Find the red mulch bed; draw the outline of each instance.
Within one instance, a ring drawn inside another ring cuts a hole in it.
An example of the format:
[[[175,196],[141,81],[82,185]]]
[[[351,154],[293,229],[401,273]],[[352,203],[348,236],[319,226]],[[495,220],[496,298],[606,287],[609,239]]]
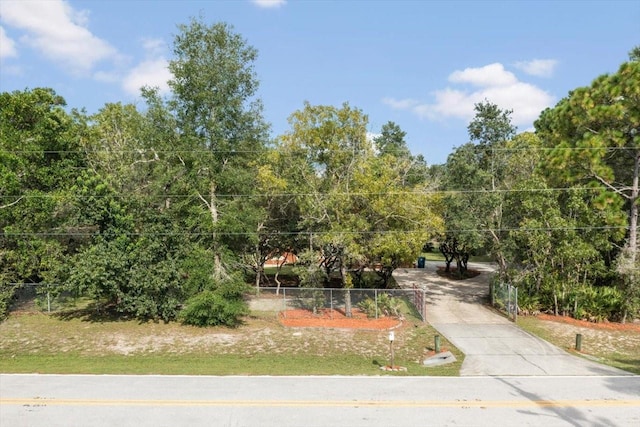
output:
[[[579,320],[566,316],[558,316],[547,314],[540,314],[535,317],[543,320],[559,322],[587,328],[596,329],[620,331],[635,331],[640,332],[640,324],[631,322],[625,324],[614,322],[601,322],[597,323],[584,320]]]
[[[340,310],[322,309],[316,314],[308,310],[300,309],[291,309],[279,313],[278,318],[282,325],[290,327],[309,327],[332,328],[360,329],[379,330],[388,330],[402,325],[402,320],[393,317],[367,318],[366,314],[357,309],[353,309],[351,318],[346,317],[344,312]]]

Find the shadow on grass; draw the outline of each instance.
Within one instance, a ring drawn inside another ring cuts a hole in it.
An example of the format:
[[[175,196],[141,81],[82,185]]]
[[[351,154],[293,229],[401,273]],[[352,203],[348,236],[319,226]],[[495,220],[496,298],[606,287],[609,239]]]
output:
[[[438,276],[451,280],[457,281],[458,280],[463,280],[472,278],[476,277],[481,274],[481,272],[473,269],[467,269],[463,274],[458,274],[457,267],[451,267],[449,272],[446,272],[444,267],[438,267],[436,273],[437,271]]]
[[[106,305],[93,302],[84,307],[80,308],[71,308],[62,310],[52,314],[52,316],[61,320],[70,320],[79,319],[85,321],[94,323],[115,322],[124,322],[134,320],[134,318],[117,311],[113,305]],[[141,324],[148,322],[144,320],[139,320]]]
[[[609,359],[616,364],[615,366],[627,371],[635,374],[640,376],[640,359],[636,359],[614,358]]]

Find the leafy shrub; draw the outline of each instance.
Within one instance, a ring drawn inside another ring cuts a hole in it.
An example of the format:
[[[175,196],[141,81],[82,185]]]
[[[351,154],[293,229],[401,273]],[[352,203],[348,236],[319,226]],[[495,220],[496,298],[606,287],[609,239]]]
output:
[[[364,312],[367,316],[369,318],[375,318],[377,314],[379,314],[375,300],[369,297],[367,297],[367,298],[358,303],[358,308]]]
[[[358,308],[364,312],[369,318],[374,318],[381,315],[388,316],[399,316],[399,313],[401,304],[400,300],[385,293],[382,293],[377,296],[377,301],[369,297],[358,303]]]
[[[542,306],[540,302],[540,297],[537,295],[532,295],[526,292],[522,292],[518,291],[518,305],[519,313],[524,315],[536,313],[542,311]]]
[[[15,294],[15,286],[9,285],[0,285],[0,320],[4,320],[8,315],[9,309],[13,298]]]
[[[587,286],[577,290],[570,298],[574,306],[573,318],[599,322],[606,320],[615,320],[621,316],[624,301],[622,293],[618,289],[611,287],[599,287]]]
[[[188,299],[179,317],[182,322],[186,324],[203,327],[210,326],[224,326],[233,327],[238,326],[241,322],[241,317],[247,315],[249,312],[248,306],[243,299],[243,294],[247,289],[247,285],[238,277],[231,277],[233,278],[219,284],[217,288],[213,290],[205,290]]]
[[[218,292],[206,290],[189,299],[180,314],[180,318],[183,323],[200,327],[213,326],[224,326],[233,327],[238,326],[241,322],[241,317],[247,315],[249,311],[246,303],[241,299],[227,299]]]

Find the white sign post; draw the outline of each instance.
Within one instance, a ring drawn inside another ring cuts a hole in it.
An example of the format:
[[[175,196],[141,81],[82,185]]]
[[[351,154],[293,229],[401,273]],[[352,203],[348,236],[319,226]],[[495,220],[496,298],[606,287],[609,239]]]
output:
[[[389,333],[390,351],[391,358],[390,365],[390,369],[394,370],[393,369],[394,365],[394,352],[393,343],[395,338],[394,333],[394,331],[390,331]]]

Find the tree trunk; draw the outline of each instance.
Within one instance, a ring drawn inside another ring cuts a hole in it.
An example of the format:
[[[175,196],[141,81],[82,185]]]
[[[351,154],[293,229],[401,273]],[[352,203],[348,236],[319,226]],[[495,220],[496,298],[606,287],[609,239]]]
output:
[[[226,273],[223,266],[220,253],[219,246],[218,235],[216,231],[212,231],[212,247],[214,255],[214,266],[212,274],[214,280],[218,281],[226,277]],[[218,214],[216,195],[216,185],[212,180],[210,187],[209,201],[199,193],[199,197],[208,208],[213,226],[215,227],[218,221],[219,212]]]
[[[350,289],[352,288],[352,284],[346,282],[351,282],[346,280],[346,270],[344,264],[341,259],[340,264],[340,270],[341,282],[343,286],[346,290],[345,297],[345,315],[348,319],[352,317],[352,305]]]
[[[630,214],[630,225],[629,246],[632,265],[632,271],[633,273],[637,258],[638,246],[637,233],[638,235],[638,207],[640,171],[640,152],[637,152],[635,157],[633,181],[632,186],[630,200],[631,207]]]
[[[280,272],[280,268],[277,268],[276,271],[274,278],[274,279],[276,283],[276,295],[279,295],[279,291],[280,289],[281,283],[278,278]]]
[[[282,262],[277,263],[276,272],[274,279],[276,283],[276,295],[279,295],[279,291],[280,289],[281,283],[279,280],[279,276],[281,269],[284,265],[286,263],[287,255],[284,256]]]
[[[346,289],[345,294],[345,315],[348,319],[352,317],[352,305],[350,289]]]
[[[260,292],[260,284],[261,278],[263,274],[264,268],[263,266],[257,266],[256,271],[256,277],[255,282],[256,290],[256,294],[259,294]]]
[[[639,286],[636,282],[636,266],[638,247],[638,200],[639,198],[640,152],[636,152],[635,156],[633,180],[631,189],[630,202],[629,233],[628,248],[629,264],[630,270],[628,278],[627,301],[630,302],[636,292],[636,287]],[[622,323],[626,323],[629,307],[626,303],[621,321]]]

